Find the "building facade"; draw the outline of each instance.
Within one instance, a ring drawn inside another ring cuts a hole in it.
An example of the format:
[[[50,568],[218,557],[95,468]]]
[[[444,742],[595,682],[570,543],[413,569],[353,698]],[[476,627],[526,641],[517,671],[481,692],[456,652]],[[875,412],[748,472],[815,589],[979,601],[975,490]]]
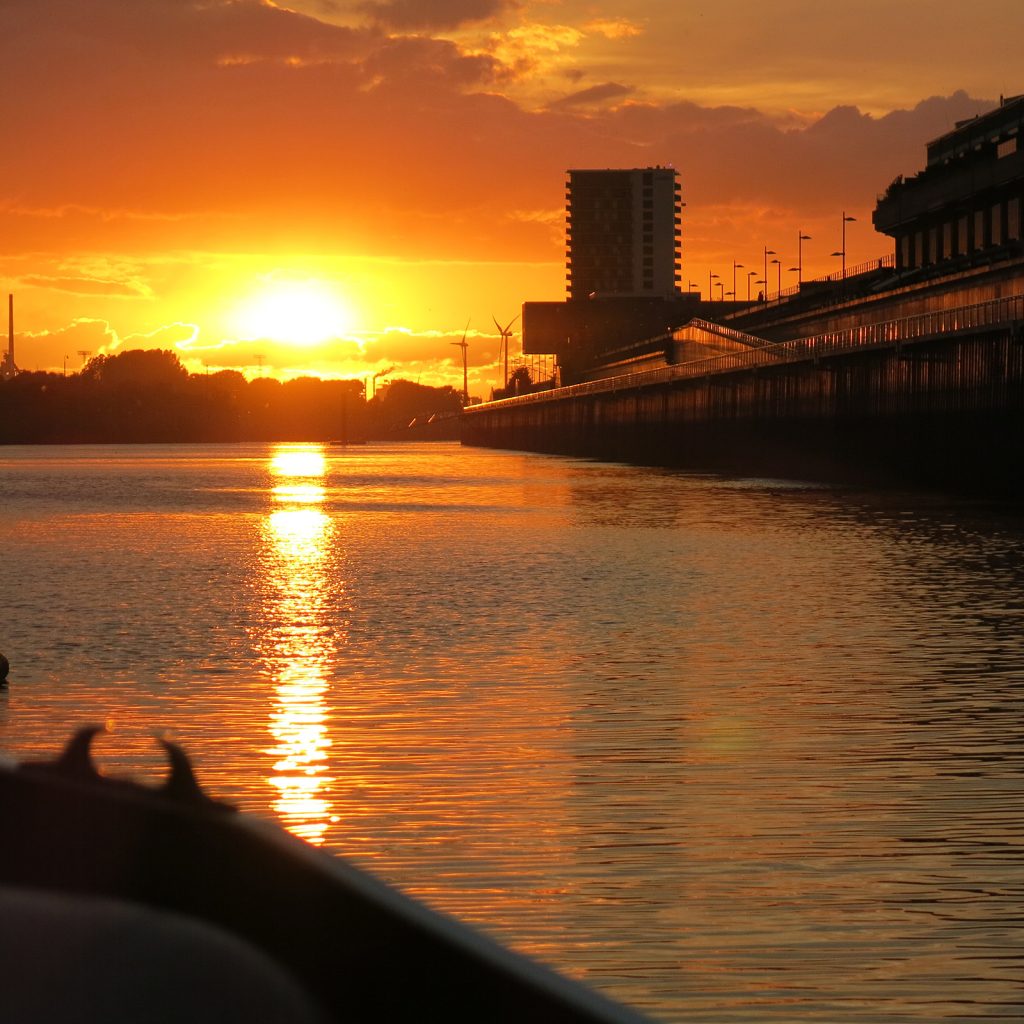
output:
[[[1020,253],[1024,230],[1024,95],[1003,100],[998,108],[958,124],[955,128],[927,145],[926,167],[913,177],[896,179],[879,199],[873,217],[875,227],[895,240],[896,272],[953,270],[979,263],[990,263],[1002,256],[1013,257]]]
[[[680,234],[681,212],[680,187],[677,173],[673,168],[653,167],[636,169],[569,170],[566,186],[566,275],[568,299],[607,298],[666,298],[678,295],[680,275]]]

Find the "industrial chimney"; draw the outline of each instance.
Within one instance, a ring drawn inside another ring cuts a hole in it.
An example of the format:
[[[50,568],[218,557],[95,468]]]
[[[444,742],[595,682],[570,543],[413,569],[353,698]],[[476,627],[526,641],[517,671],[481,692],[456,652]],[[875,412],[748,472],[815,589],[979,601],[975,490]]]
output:
[[[13,294],[9,294],[9,314],[8,349],[0,365],[0,379],[8,380],[14,377],[18,372],[14,359],[14,299]]]

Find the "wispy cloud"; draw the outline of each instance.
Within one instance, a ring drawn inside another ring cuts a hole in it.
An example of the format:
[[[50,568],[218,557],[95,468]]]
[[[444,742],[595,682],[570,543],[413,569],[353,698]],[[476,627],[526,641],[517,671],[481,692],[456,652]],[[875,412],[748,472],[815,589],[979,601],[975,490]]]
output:
[[[55,290],[83,296],[113,296],[131,298],[148,297],[149,291],[146,287],[137,283],[129,283],[91,278],[62,278],[39,275],[26,275],[18,282],[23,286]]]
[[[634,37],[642,35],[645,30],[639,23],[623,18],[612,18],[610,19],[596,19],[589,22],[584,26],[587,32],[601,35],[609,39],[618,39]]]

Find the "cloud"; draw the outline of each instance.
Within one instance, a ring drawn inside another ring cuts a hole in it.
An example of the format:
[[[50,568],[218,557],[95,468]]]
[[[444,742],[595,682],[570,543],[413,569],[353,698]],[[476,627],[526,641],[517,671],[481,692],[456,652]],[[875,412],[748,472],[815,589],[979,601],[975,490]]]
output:
[[[585,32],[571,25],[557,24],[526,23],[509,31],[504,38],[510,42],[534,52],[545,52],[553,54],[577,47],[585,37]]]
[[[490,82],[500,74],[500,65],[496,59],[487,55],[466,55],[451,41],[408,37],[399,37],[383,44],[363,61],[361,67],[368,84],[378,85],[385,83],[392,87],[413,83],[416,91],[421,93],[429,81],[431,90],[468,87]]]
[[[113,296],[133,298],[147,296],[147,289],[140,284],[89,278],[62,278],[39,275],[27,275],[19,280],[19,285],[56,290],[84,296]]]
[[[120,343],[117,333],[108,320],[88,317],[80,317],[53,328],[36,331],[19,332],[16,341],[16,364],[23,370],[43,369],[77,371],[90,357],[114,351]]]
[[[462,338],[462,330],[448,332],[430,331],[418,332],[394,327],[376,336],[364,338],[362,353],[367,364],[418,364],[446,363],[453,367],[458,366],[460,373],[462,361],[461,351],[456,345]],[[498,354],[499,337],[496,332],[492,334],[470,329],[466,331],[468,365],[472,367],[490,366],[496,362]]]
[[[631,95],[634,91],[632,87],[613,82],[609,82],[587,88],[568,95],[550,104],[550,108],[555,110],[562,109],[602,105],[611,100],[615,100]]]
[[[164,324],[149,331],[129,333],[120,338],[116,347],[122,347],[126,349],[139,348],[174,348],[187,349],[199,338],[200,326],[192,323],[176,322],[169,324]]]
[[[588,32],[599,34],[609,39],[619,39],[639,36],[644,33],[644,29],[636,23],[623,18],[597,19],[589,22],[584,26]]]
[[[423,30],[440,31],[453,29],[466,25],[490,20],[510,9],[520,6],[516,0],[429,0],[371,0],[357,6],[376,23],[390,29],[417,31]]]
[[[635,62],[636,78],[618,74],[620,53],[647,45],[654,30],[635,35],[624,18],[597,25],[600,6],[559,5],[557,26],[525,22],[498,36],[491,24],[444,39],[428,36],[437,24],[505,13],[508,3],[419,4],[423,34],[391,36],[382,26],[345,27],[255,0],[188,2],[176,0],[37,0],[0,5],[0,62],[17,86],[5,103],[4,200],[3,270],[25,288],[23,323],[54,325],[86,312],[133,332],[176,321],[204,324],[192,348],[217,344],[228,332],[205,318],[227,277],[164,263],[171,254],[224,254],[225,262],[259,254],[290,254],[312,262],[326,254],[358,254],[365,262],[360,294],[374,293],[365,305],[365,358],[454,367],[460,353],[453,347],[469,314],[479,326],[496,310],[504,323],[523,300],[564,295],[564,173],[567,168],[673,164],[682,177],[684,274],[706,278],[708,265],[776,247],[813,225],[809,259],[838,247],[822,240],[843,208],[855,212],[851,248],[875,256],[888,243],[870,233],[870,208],[892,177],[921,167],[925,142],[992,103],[957,92],[874,117],[849,104],[828,104],[819,115],[773,117],[743,101],[732,104],[657,99]],[[496,341],[481,330],[469,359],[496,358]],[[97,251],[126,254],[108,265],[60,258]],[[384,333],[388,322],[412,325],[412,338]],[[535,88],[537,99],[528,109],[512,90]],[[380,11],[397,20],[406,8],[382,3]],[[241,365],[250,365],[256,351],[234,352]],[[67,347],[98,348],[95,337]]]

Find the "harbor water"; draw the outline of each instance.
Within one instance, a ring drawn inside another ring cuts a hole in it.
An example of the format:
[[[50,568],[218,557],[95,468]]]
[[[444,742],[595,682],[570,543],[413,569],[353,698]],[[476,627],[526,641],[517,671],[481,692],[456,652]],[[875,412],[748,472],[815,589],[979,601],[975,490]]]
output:
[[[17,758],[51,757],[79,724],[106,723],[95,750],[105,770],[155,780],[164,770],[153,734],[166,734],[188,749],[209,792],[355,862],[409,893],[665,1022],[961,1022],[1021,1020],[1024,805],[1024,518],[1002,506],[912,493],[869,493],[792,481],[724,478],[446,444],[341,446],[288,445],[0,448],[0,562],[4,578],[0,646],[13,667],[0,699],[0,753]]]

